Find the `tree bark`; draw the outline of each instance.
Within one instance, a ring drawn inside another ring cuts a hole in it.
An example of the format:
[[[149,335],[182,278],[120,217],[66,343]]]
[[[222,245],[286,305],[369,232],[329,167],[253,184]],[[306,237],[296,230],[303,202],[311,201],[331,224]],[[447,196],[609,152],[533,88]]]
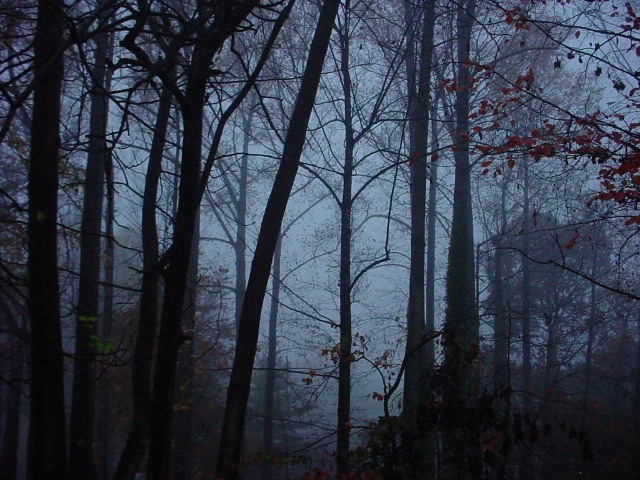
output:
[[[471,45],[471,35],[475,18],[476,0],[468,0],[459,4],[457,14],[457,39],[458,85],[455,104],[455,178],[453,214],[447,273],[447,306],[443,339],[445,354],[442,420],[444,435],[442,478],[451,479],[482,478],[482,458],[477,439],[479,435],[471,418],[475,391],[475,378],[474,360],[478,353],[479,335],[479,322],[475,302],[473,213],[470,177],[471,173],[469,143],[469,120],[471,85],[471,75],[468,67]]]
[[[85,174],[84,193],[80,239],[80,275],[76,325],[72,402],[69,437],[69,471],[71,479],[86,480],[97,479],[94,457],[95,391],[95,363],[97,352],[95,340],[97,336],[100,310],[100,291],[101,247],[105,169],[107,162],[106,134],[108,117],[108,105],[107,84],[108,76],[107,63],[109,56],[109,33],[103,32],[97,35],[95,41],[94,65],[91,74],[93,83],[90,95],[91,106],[90,111],[89,144]],[[104,10],[101,16],[102,21],[108,12]]]
[[[310,49],[309,56],[287,134],[282,158],[270,196],[267,203],[259,234],[242,310],[234,359],[227,397],[216,476],[231,480],[236,480],[240,464],[243,432],[259,331],[261,312],[276,245],[287,205],[296,176],[306,136],[306,132],[313,107],[333,26],[340,4],[340,0],[325,0]]]
[[[510,336],[507,312],[504,295],[504,273],[503,269],[504,265],[504,238],[506,231],[506,205],[507,183],[504,179],[501,186],[500,229],[493,242],[495,247],[494,262],[493,296],[494,320],[494,388],[495,392],[499,392],[505,389],[509,383],[509,351],[508,344]]]
[[[174,466],[172,476],[177,480],[191,480],[192,476],[193,454],[193,426],[192,421],[194,416],[193,403],[194,357],[194,346],[196,327],[196,313],[198,293],[198,267],[200,232],[200,216],[198,212],[195,224],[189,268],[187,289],[183,320],[183,329],[185,341],[181,347],[178,355],[176,404],[178,407],[175,414],[175,432],[172,451]]]
[[[113,325],[115,253],[115,243],[113,227],[115,219],[114,214],[114,207],[113,164],[109,156],[109,160],[106,169],[107,197],[106,230],[106,242],[104,256],[104,304],[101,333],[103,339],[110,339]],[[110,467],[111,451],[111,430],[109,425],[111,396],[111,389],[108,372],[110,367],[108,361],[103,370],[98,387],[98,396],[96,426],[97,447],[96,452],[97,470],[99,478],[106,480],[111,477],[112,471]]]
[[[32,480],[54,478],[63,480],[67,478],[66,435],[63,366],[57,250],[58,165],[60,158],[60,138],[61,92],[64,67],[62,56],[57,50],[62,43],[66,8],[62,0],[39,0],[38,7],[33,60],[35,67],[31,144],[28,174],[28,255],[27,266],[28,304],[31,321],[30,349],[31,353],[30,418],[27,477]]]
[[[350,0],[346,0],[344,7],[345,16],[344,22],[339,29],[340,61],[344,102],[344,119],[343,124],[345,129],[344,160],[342,175],[342,197],[339,205],[340,211],[340,259],[339,282],[339,306],[340,320],[339,333],[338,392],[337,423],[337,445],[336,456],[338,477],[348,475],[349,469],[351,394],[351,364],[353,360],[351,350],[352,341],[351,276],[352,210],[352,196],[355,140],[352,114],[352,81],[350,71],[350,50],[349,23],[351,4]]]
[[[277,348],[277,324],[279,307],[281,284],[281,270],[282,236],[279,237],[274,255],[272,279],[272,289],[270,306],[269,323],[267,363],[265,393],[264,424],[263,446],[264,454],[270,458],[263,462],[261,475],[262,480],[271,480],[273,476],[271,460],[274,454],[274,437],[273,433],[276,374]]]
[[[524,415],[532,415],[532,396],[531,329],[531,264],[526,255],[530,254],[530,234],[531,230],[530,219],[530,203],[529,192],[530,186],[529,167],[524,160],[523,167],[523,208],[522,241],[522,281],[521,285],[522,297],[522,341],[523,361],[522,369],[523,383],[523,403],[522,410]],[[525,447],[523,452],[522,469],[522,479],[527,480],[533,478],[533,449]]]
[[[409,93],[408,100],[410,147],[409,155],[411,212],[409,295],[407,321],[407,339],[405,349],[406,366],[404,384],[403,418],[412,429],[411,434],[403,438],[404,448],[413,473],[424,472],[427,467],[428,448],[425,442],[425,431],[418,414],[420,405],[427,400],[427,349],[423,344],[423,338],[426,333],[425,314],[425,254],[426,232],[427,159],[429,123],[431,80],[431,71],[435,18],[435,1],[429,0],[416,7],[404,1],[407,36],[406,68],[409,81],[408,86]],[[420,51],[418,56],[415,51],[415,41],[420,32]]]
[[[141,284],[140,311],[133,357],[132,376],[133,418],[131,430],[114,476],[114,480],[133,480],[144,455],[149,441],[152,375],[152,360],[155,344],[155,338],[158,320],[159,280],[157,269],[159,251],[156,215],[158,188],[172,103],[172,94],[168,88],[163,88],[158,109],[145,180],[142,211],[142,242],[143,270]]]
[[[243,130],[243,153],[241,159],[236,207],[236,236],[234,247],[236,272],[235,293],[236,323],[236,333],[237,333],[246,286],[246,254],[247,246],[246,242],[247,206],[248,176],[248,151],[252,134],[253,108],[250,108],[244,119]]]
[[[22,399],[24,392],[23,384],[26,361],[26,346],[22,343],[22,339],[16,337],[10,343],[15,353],[12,357],[5,360],[6,371],[2,373],[7,375],[8,383],[5,384],[6,396],[2,399],[5,406],[5,418],[2,436],[2,450],[0,454],[0,480],[13,480],[17,478],[18,470],[18,451],[20,443],[21,412]],[[21,316],[19,321],[21,329],[25,328],[25,322]]]

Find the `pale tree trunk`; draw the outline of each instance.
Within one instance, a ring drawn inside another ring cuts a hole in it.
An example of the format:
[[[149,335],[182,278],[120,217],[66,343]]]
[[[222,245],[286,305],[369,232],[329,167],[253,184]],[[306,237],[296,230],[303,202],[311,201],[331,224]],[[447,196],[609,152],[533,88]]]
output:
[[[522,246],[522,281],[521,285],[522,303],[521,309],[522,321],[522,343],[523,359],[522,372],[523,378],[523,402],[522,413],[527,416],[532,414],[532,394],[531,331],[531,263],[526,257],[530,252],[530,234],[531,230],[530,213],[530,200],[529,196],[530,184],[529,165],[523,160],[523,195]],[[533,479],[533,448],[525,447],[523,451],[523,456],[521,473],[523,480]]]
[[[552,312],[546,314],[544,318],[547,328],[546,361],[545,370],[544,395],[547,400],[553,395],[553,390],[557,382],[558,366],[558,316],[560,311],[558,286],[557,279],[557,272],[555,269],[551,275],[552,286],[553,290],[553,307]]]
[[[97,349],[93,339],[97,336],[100,310],[100,295],[101,245],[105,172],[108,152],[106,142],[108,115],[108,87],[109,33],[101,32],[95,38],[94,64],[91,73],[93,83],[90,95],[91,106],[90,111],[89,142],[84,187],[84,194],[80,240],[80,273],[76,325],[72,403],[69,437],[69,471],[71,479],[84,480],[97,479],[94,457],[95,392],[96,388],[95,367]],[[108,15],[109,11],[104,10],[100,17],[101,24]]]
[[[504,293],[504,242],[507,225],[506,212],[506,205],[507,183],[504,178],[501,185],[500,227],[493,243],[495,248],[494,261],[493,299],[494,317],[494,389],[496,393],[504,391],[509,384],[509,349],[510,333],[508,317]]]
[[[457,70],[458,88],[456,92],[454,141],[455,177],[453,214],[447,273],[447,306],[443,339],[445,355],[442,418],[444,439],[442,477],[446,479],[472,479],[481,478],[482,472],[481,453],[477,444],[479,432],[475,430],[475,423],[471,415],[476,387],[474,362],[479,346],[479,325],[475,295],[474,243],[469,142],[469,120],[471,85],[470,70],[467,66],[470,58],[471,35],[475,19],[476,0],[470,0],[459,3],[457,13]]]
[[[275,395],[277,352],[277,324],[280,298],[281,282],[281,270],[282,234],[278,240],[274,255],[272,277],[272,287],[268,331],[268,345],[265,396],[264,419],[263,450],[268,459],[262,465],[261,476],[262,480],[270,480],[273,478],[272,465],[272,460],[274,453],[274,415]]]
[[[216,476],[231,480],[236,480],[240,466],[242,441],[248,400],[259,332],[261,312],[274,254],[284,215],[296,176],[306,136],[306,132],[318,89],[320,78],[334,23],[340,4],[340,0],[325,0],[321,9],[317,27],[313,38],[298,97],[295,104],[286,138],[282,158],[270,196],[267,203],[259,234],[243,304],[226,404]]]
[[[584,430],[586,425],[590,401],[590,397],[592,384],[592,374],[593,352],[596,339],[596,330],[598,319],[598,300],[596,288],[596,284],[591,281],[590,290],[590,308],[587,327],[587,346],[585,354],[585,372],[583,398],[582,418],[581,423]],[[598,264],[600,260],[599,255],[601,242],[603,242],[603,232],[600,226],[594,225],[592,241],[591,276],[594,279],[598,279],[599,273]]]
[[[27,267],[28,305],[31,320],[30,353],[31,366],[29,443],[28,448],[28,480],[51,478],[63,480],[67,478],[66,436],[62,341],[61,332],[59,286],[57,263],[57,218],[60,142],[61,93],[64,65],[62,54],[56,50],[62,45],[66,8],[62,0],[39,0],[38,6],[33,59],[35,70],[30,153],[28,175],[28,195],[29,201],[27,239],[28,254]]]

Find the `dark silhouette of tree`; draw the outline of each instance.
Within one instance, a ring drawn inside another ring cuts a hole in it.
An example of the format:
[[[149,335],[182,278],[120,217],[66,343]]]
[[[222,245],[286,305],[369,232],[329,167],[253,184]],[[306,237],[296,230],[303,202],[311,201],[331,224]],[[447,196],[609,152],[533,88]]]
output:
[[[60,295],[58,275],[58,241],[57,218],[60,139],[61,95],[64,65],[59,47],[62,43],[66,8],[62,0],[40,0],[37,5],[38,9],[33,51],[34,75],[34,88],[28,180],[29,215],[28,220],[28,254],[27,267],[28,305],[31,326],[30,345],[31,378],[30,385],[30,417],[28,459],[28,478],[34,480],[46,478],[67,479],[67,462],[62,340],[60,314]]]
[[[259,330],[261,312],[274,254],[283,218],[296,175],[305,141],[308,123],[312,111],[333,26],[341,2],[334,0],[326,0],[321,9],[317,27],[310,48],[307,63],[287,134],[281,161],[262,222],[242,308],[232,372],[227,397],[218,464],[216,476],[233,480],[237,478],[241,455],[243,432]]]

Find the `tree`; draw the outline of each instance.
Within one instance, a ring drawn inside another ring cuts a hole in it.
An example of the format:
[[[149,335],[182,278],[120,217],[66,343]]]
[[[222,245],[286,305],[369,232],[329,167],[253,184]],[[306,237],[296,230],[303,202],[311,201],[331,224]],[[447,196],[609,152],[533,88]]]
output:
[[[101,247],[104,189],[108,152],[106,140],[108,113],[108,95],[110,79],[107,66],[110,61],[110,32],[102,31],[96,35],[93,64],[89,71],[92,80],[89,136],[80,239],[80,277],[76,323],[76,335],[74,361],[73,401],[71,410],[69,456],[71,478],[92,480],[97,478],[93,452],[95,415],[95,362],[97,353],[98,327],[100,316],[100,293]],[[108,19],[110,11],[102,10],[98,23],[103,24]]]
[[[60,102],[64,65],[59,45],[62,45],[66,8],[62,0],[43,0],[38,2],[33,61],[35,74],[28,181],[29,210],[28,233],[27,285],[29,290],[28,303],[31,330],[30,341],[31,372],[28,477],[34,480],[44,478],[67,478],[67,463],[62,340],[60,316],[60,296],[57,265],[57,238],[58,168],[60,153]]]
[[[405,58],[408,82],[408,109],[410,154],[411,238],[410,243],[411,257],[407,322],[407,339],[405,352],[406,370],[404,384],[403,416],[406,423],[415,427],[415,431],[404,440],[404,447],[415,473],[425,471],[427,445],[424,443],[425,427],[418,413],[428,396],[427,389],[428,363],[424,339],[426,333],[425,314],[425,268],[427,163],[429,144],[428,140],[431,86],[431,69],[434,46],[434,34],[436,19],[434,1],[426,1],[419,6],[411,6],[408,2],[404,2],[407,33],[407,52]],[[416,55],[416,42],[420,42],[419,55]]]
[[[313,106],[334,22],[338,11],[339,1],[333,0],[326,0],[321,8],[319,20],[309,52],[309,56],[287,134],[280,166],[266,208],[262,222],[242,308],[232,372],[227,397],[220,450],[216,475],[231,480],[237,477],[241,457],[242,437],[254,360],[256,351],[262,306],[279,233],[291,190],[295,179],[304,145],[306,131]]]
[[[475,425],[471,414],[473,398],[476,394],[474,360],[479,347],[479,324],[475,299],[475,280],[470,151],[469,144],[470,132],[469,117],[470,113],[471,77],[469,65],[471,61],[471,36],[475,20],[476,0],[460,3],[456,11],[457,38],[456,43],[457,73],[453,137],[455,165],[455,183],[452,226],[447,271],[447,306],[443,340],[445,353],[443,388],[443,426],[445,438],[443,465],[443,478],[480,478],[482,466],[479,446],[476,442],[478,425]]]

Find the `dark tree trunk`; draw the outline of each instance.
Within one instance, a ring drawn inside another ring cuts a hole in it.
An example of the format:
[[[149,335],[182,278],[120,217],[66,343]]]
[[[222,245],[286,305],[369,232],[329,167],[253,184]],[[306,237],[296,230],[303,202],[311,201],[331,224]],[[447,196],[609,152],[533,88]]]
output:
[[[352,196],[355,141],[352,114],[352,83],[349,57],[350,53],[349,22],[351,5],[350,0],[346,0],[344,8],[345,16],[342,28],[338,29],[341,58],[341,70],[344,102],[344,114],[345,140],[342,197],[340,203],[340,257],[339,290],[340,333],[339,348],[338,379],[337,437],[337,475],[347,477],[349,470],[351,391],[352,335],[351,282],[352,206],[353,201]]]
[[[172,103],[172,96],[169,89],[165,88],[161,95],[148,162],[142,210],[142,243],[143,267],[138,328],[134,348],[132,374],[133,420],[129,435],[115,474],[115,480],[133,480],[146,450],[149,438],[152,376],[152,361],[158,317],[158,297],[159,293],[157,265],[159,252],[156,215],[158,188],[164,150]]]
[[[243,154],[241,158],[237,199],[236,208],[236,237],[234,247],[236,272],[235,293],[236,323],[236,332],[237,332],[246,286],[246,252],[247,248],[246,241],[247,207],[248,173],[248,151],[252,134],[253,108],[250,108],[244,119],[243,132]]]
[[[522,367],[523,385],[523,405],[522,410],[524,415],[532,415],[532,396],[531,329],[531,263],[525,255],[530,254],[530,239],[531,227],[530,223],[529,172],[529,165],[523,163],[523,212],[522,237],[522,282],[521,286],[522,296],[522,339],[523,363]],[[521,472],[523,480],[530,480],[533,476],[533,449],[525,447],[523,453],[522,468]]]
[[[227,396],[216,477],[231,480],[236,480],[240,464],[243,432],[259,331],[261,312],[274,254],[288,200],[297,172],[306,136],[306,132],[313,107],[333,26],[340,4],[340,0],[325,0],[310,49],[309,56],[287,134],[282,158],[271,194],[268,200],[259,235],[243,304],[233,365]]]
[[[428,143],[431,79],[431,65],[433,53],[433,41],[435,18],[435,1],[429,0],[418,6],[412,6],[405,2],[405,15],[408,31],[407,73],[409,78],[409,107],[410,158],[409,163],[411,171],[410,187],[411,197],[411,239],[410,244],[411,258],[407,326],[406,359],[406,369],[404,387],[403,415],[407,423],[421,430],[417,423],[417,411],[420,403],[426,399],[426,350],[422,345],[425,332],[425,271],[426,211],[427,155]],[[416,468],[424,471],[424,460],[426,452],[422,441],[406,447]],[[421,33],[419,60],[415,52],[415,43],[419,24]],[[413,432],[420,437],[425,432]]]
[[[5,419],[2,437],[2,450],[0,454],[0,480],[13,480],[18,478],[18,450],[20,443],[21,410],[22,398],[24,394],[23,388],[26,354],[26,348],[21,339],[16,338],[11,342],[12,348],[16,353],[12,357],[5,360],[6,371],[4,373],[9,381],[5,386],[6,396],[2,399],[5,406]],[[24,328],[24,320],[21,320],[21,328]]]
[[[427,216],[426,275],[426,298],[425,321],[426,331],[428,334],[435,331],[435,314],[436,246],[437,206],[438,174],[438,165],[435,161],[430,164],[428,173],[429,189]],[[426,366],[428,375],[432,374],[435,364],[435,349],[434,342],[429,342],[426,346]],[[432,132],[432,143],[434,151],[438,149],[437,132],[437,127],[435,122],[431,122]],[[433,104],[431,110],[432,118],[435,118],[436,108]]]
[[[58,166],[60,158],[60,135],[61,91],[64,65],[61,53],[56,50],[63,44],[65,6],[63,0],[39,0],[33,58],[35,69],[31,141],[28,177],[28,240],[27,281],[29,292],[28,305],[31,321],[30,346],[31,350],[30,423],[28,454],[28,479],[35,480],[50,478],[67,479],[66,436],[62,344],[61,331],[59,287],[57,264],[57,244]]]
[[[458,84],[455,107],[455,178],[453,215],[447,274],[447,307],[444,331],[444,344],[445,354],[442,420],[444,432],[444,437],[442,478],[449,479],[481,478],[482,468],[480,451],[476,440],[480,434],[474,430],[475,424],[472,415],[475,384],[474,359],[477,354],[479,339],[479,325],[475,302],[475,281],[472,201],[470,176],[471,172],[469,148],[469,117],[471,86],[470,70],[467,66],[470,57],[471,35],[475,18],[475,0],[468,0],[459,4],[457,14],[457,40]]]
[[[180,103],[184,127],[181,159],[178,207],[174,224],[172,244],[166,254],[166,266],[162,273],[164,281],[164,292],[153,384],[148,469],[148,480],[169,480],[171,470],[171,446],[173,422],[173,406],[178,354],[183,339],[182,324],[184,304],[195,223],[202,195],[200,177],[202,157],[202,134],[204,105],[214,55],[220,50],[226,40],[236,32],[242,23],[261,2],[257,0],[247,0],[243,2],[235,2],[227,0],[218,5],[213,23],[197,32],[187,76],[186,89]]]
[[[109,156],[106,172],[107,193],[106,236],[104,258],[104,304],[101,333],[102,339],[110,339],[113,325],[114,289],[115,243],[113,227],[114,223],[114,207],[113,164]],[[110,467],[111,449],[111,431],[109,422],[110,416],[111,389],[108,372],[109,368],[109,361],[104,367],[98,386],[98,396],[96,426],[97,447],[96,452],[97,471],[99,478],[106,480],[111,477],[112,471]]]
[[[193,407],[194,343],[195,339],[198,280],[198,267],[200,232],[200,215],[198,214],[196,219],[192,244],[191,256],[189,265],[188,280],[183,319],[183,331],[186,339],[179,351],[177,373],[177,392],[176,398],[175,431],[172,453],[174,466],[172,476],[177,480],[191,480],[193,460],[192,454],[193,444],[193,426],[192,422],[194,414]]]
[[[167,480],[170,475],[174,388],[176,379],[178,352],[183,339],[182,325],[184,300],[186,293],[192,242],[199,201],[197,190],[199,181],[202,144],[202,125],[205,91],[209,65],[214,52],[203,52],[196,47],[192,67],[192,77],[189,82],[183,108],[184,131],[179,193],[179,203],[175,221],[173,240],[169,253],[168,263],[163,275],[165,287],[153,386],[148,474],[149,480]]]
[[[277,342],[277,325],[281,285],[281,270],[282,236],[280,236],[275,250],[273,263],[272,286],[271,300],[269,320],[268,347],[265,394],[263,450],[265,455],[272,458],[274,454],[274,437],[273,433],[274,421],[275,390],[276,378]],[[262,466],[262,480],[270,480],[273,478],[272,471],[272,463],[269,461],[265,461]]]
[[[508,344],[510,335],[507,312],[504,295],[504,273],[503,269],[504,265],[504,237],[506,230],[506,200],[507,186],[505,179],[501,186],[501,192],[500,229],[493,242],[495,248],[494,261],[493,297],[494,321],[494,388],[497,393],[505,389],[509,383],[509,351]]]
[[[109,34],[104,32],[96,35],[92,79],[89,142],[84,188],[84,194],[80,240],[80,274],[76,324],[72,404],[70,423],[69,460],[70,479],[89,480],[97,479],[94,456],[95,392],[96,387],[95,374],[96,347],[93,338],[97,336],[100,305],[100,293],[101,246],[105,171],[107,156],[106,134],[108,117],[107,72],[107,63],[109,56]]]

